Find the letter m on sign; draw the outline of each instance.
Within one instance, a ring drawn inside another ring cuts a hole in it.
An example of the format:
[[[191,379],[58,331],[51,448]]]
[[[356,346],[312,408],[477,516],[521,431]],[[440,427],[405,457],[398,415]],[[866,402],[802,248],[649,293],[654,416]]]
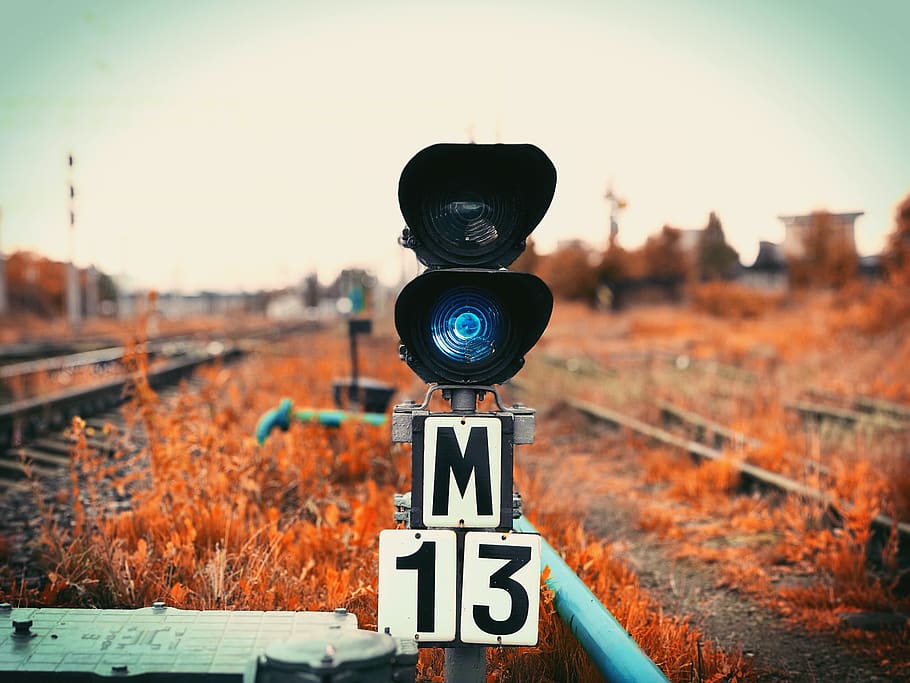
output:
[[[426,527],[444,527],[493,528],[511,524],[511,448],[503,446],[503,430],[501,418],[492,416],[469,416],[435,415],[426,417],[423,427],[423,438],[415,441],[414,491],[419,493],[412,502],[420,506],[421,520]],[[508,519],[504,520],[504,506],[508,508]]]

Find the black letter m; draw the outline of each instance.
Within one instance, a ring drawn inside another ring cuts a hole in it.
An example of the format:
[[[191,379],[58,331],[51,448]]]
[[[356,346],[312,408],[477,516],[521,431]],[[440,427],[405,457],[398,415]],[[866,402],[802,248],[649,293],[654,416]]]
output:
[[[436,436],[436,460],[434,480],[432,511],[434,515],[444,515],[448,513],[450,481],[449,470],[453,473],[462,498],[464,498],[472,472],[474,472],[477,503],[477,514],[482,515],[493,515],[492,491],[490,477],[488,433],[485,427],[471,427],[464,454],[461,453],[453,427],[439,427]]]

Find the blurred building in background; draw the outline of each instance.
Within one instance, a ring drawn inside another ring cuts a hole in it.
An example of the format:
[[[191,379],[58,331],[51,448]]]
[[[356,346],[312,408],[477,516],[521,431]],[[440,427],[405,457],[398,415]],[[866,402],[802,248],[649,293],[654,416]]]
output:
[[[783,223],[785,227],[783,250],[786,258],[805,256],[807,243],[811,240],[811,234],[813,227],[818,223],[819,216],[824,215],[827,222],[827,228],[830,232],[829,239],[836,240],[845,248],[856,251],[855,238],[855,221],[865,213],[863,211],[842,213],[815,212],[801,215],[782,215],[778,217]]]

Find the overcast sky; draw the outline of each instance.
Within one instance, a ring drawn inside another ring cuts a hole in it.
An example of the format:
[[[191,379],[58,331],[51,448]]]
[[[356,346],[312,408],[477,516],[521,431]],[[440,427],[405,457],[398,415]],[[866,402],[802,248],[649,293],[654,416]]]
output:
[[[575,237],[602,248],[608,235],[607,183],[629,201],[620,226],[620,243],[633,248],[662,226],[701,228],[714,210],[745,263],[752,262],[760,239],[781,240],[779,214],[861,210],[856,239],[861,253],[878,252],[893,224],[894,206],[910,189],[910,54],[906,47],[910,2],[809,0],[530,2],[288,2],[0,0],[0,250],[30,249],[63,260],[69,255],[67,154],[76,158],[71,177],[76,189],[75,259],[130,276],[135,284],[163,289],[251,289],[291,284],[316,269],[325,282],[344,266],[369,267],[388,283],[415,272],[413,257],[394,242],[403,224],[396,200],[399,171],[415,152],[436,141],[533,142],[549,154],[559,173],[555,202],[534,236],[542,252]]]

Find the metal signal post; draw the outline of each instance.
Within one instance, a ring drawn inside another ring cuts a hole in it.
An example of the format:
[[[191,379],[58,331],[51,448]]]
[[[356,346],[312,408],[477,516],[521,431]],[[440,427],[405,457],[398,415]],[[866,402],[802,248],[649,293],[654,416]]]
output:
[[[399,185],[399,201],[407,226],[399,239],[428,269],[405,286],[395,305],[395,324],[400,337],[399,355],[430,387],[422,403],[400,403],[392,413],[392,441],[412,443],[412,492],[396,495],[396,520],[405,526],[380,534],[378,627],[397,637],[415,638],[419,646],[445,646],[447,681],[485,681],[485,646],[530,645],[537,644],[541,542],[538,534],[514,532],[513,519],[520,516],[520,497],[513,492],[513,448],[533,441],[534,411],[519,405],[504,408],[496,387],[518,372],[548,323],[553,304],[551,290],[535,275],[504,270],[524,250],[526,239],[546,213],[555,191],[556,170],[543,152],[533,145],[471,145],[441,144],[422,149],[404,168]],[[437,391],[451,404],[448,412],[429,411],[430,399]],[[496,409],[478,412],[478,400],[488,393],[494,397]]]

